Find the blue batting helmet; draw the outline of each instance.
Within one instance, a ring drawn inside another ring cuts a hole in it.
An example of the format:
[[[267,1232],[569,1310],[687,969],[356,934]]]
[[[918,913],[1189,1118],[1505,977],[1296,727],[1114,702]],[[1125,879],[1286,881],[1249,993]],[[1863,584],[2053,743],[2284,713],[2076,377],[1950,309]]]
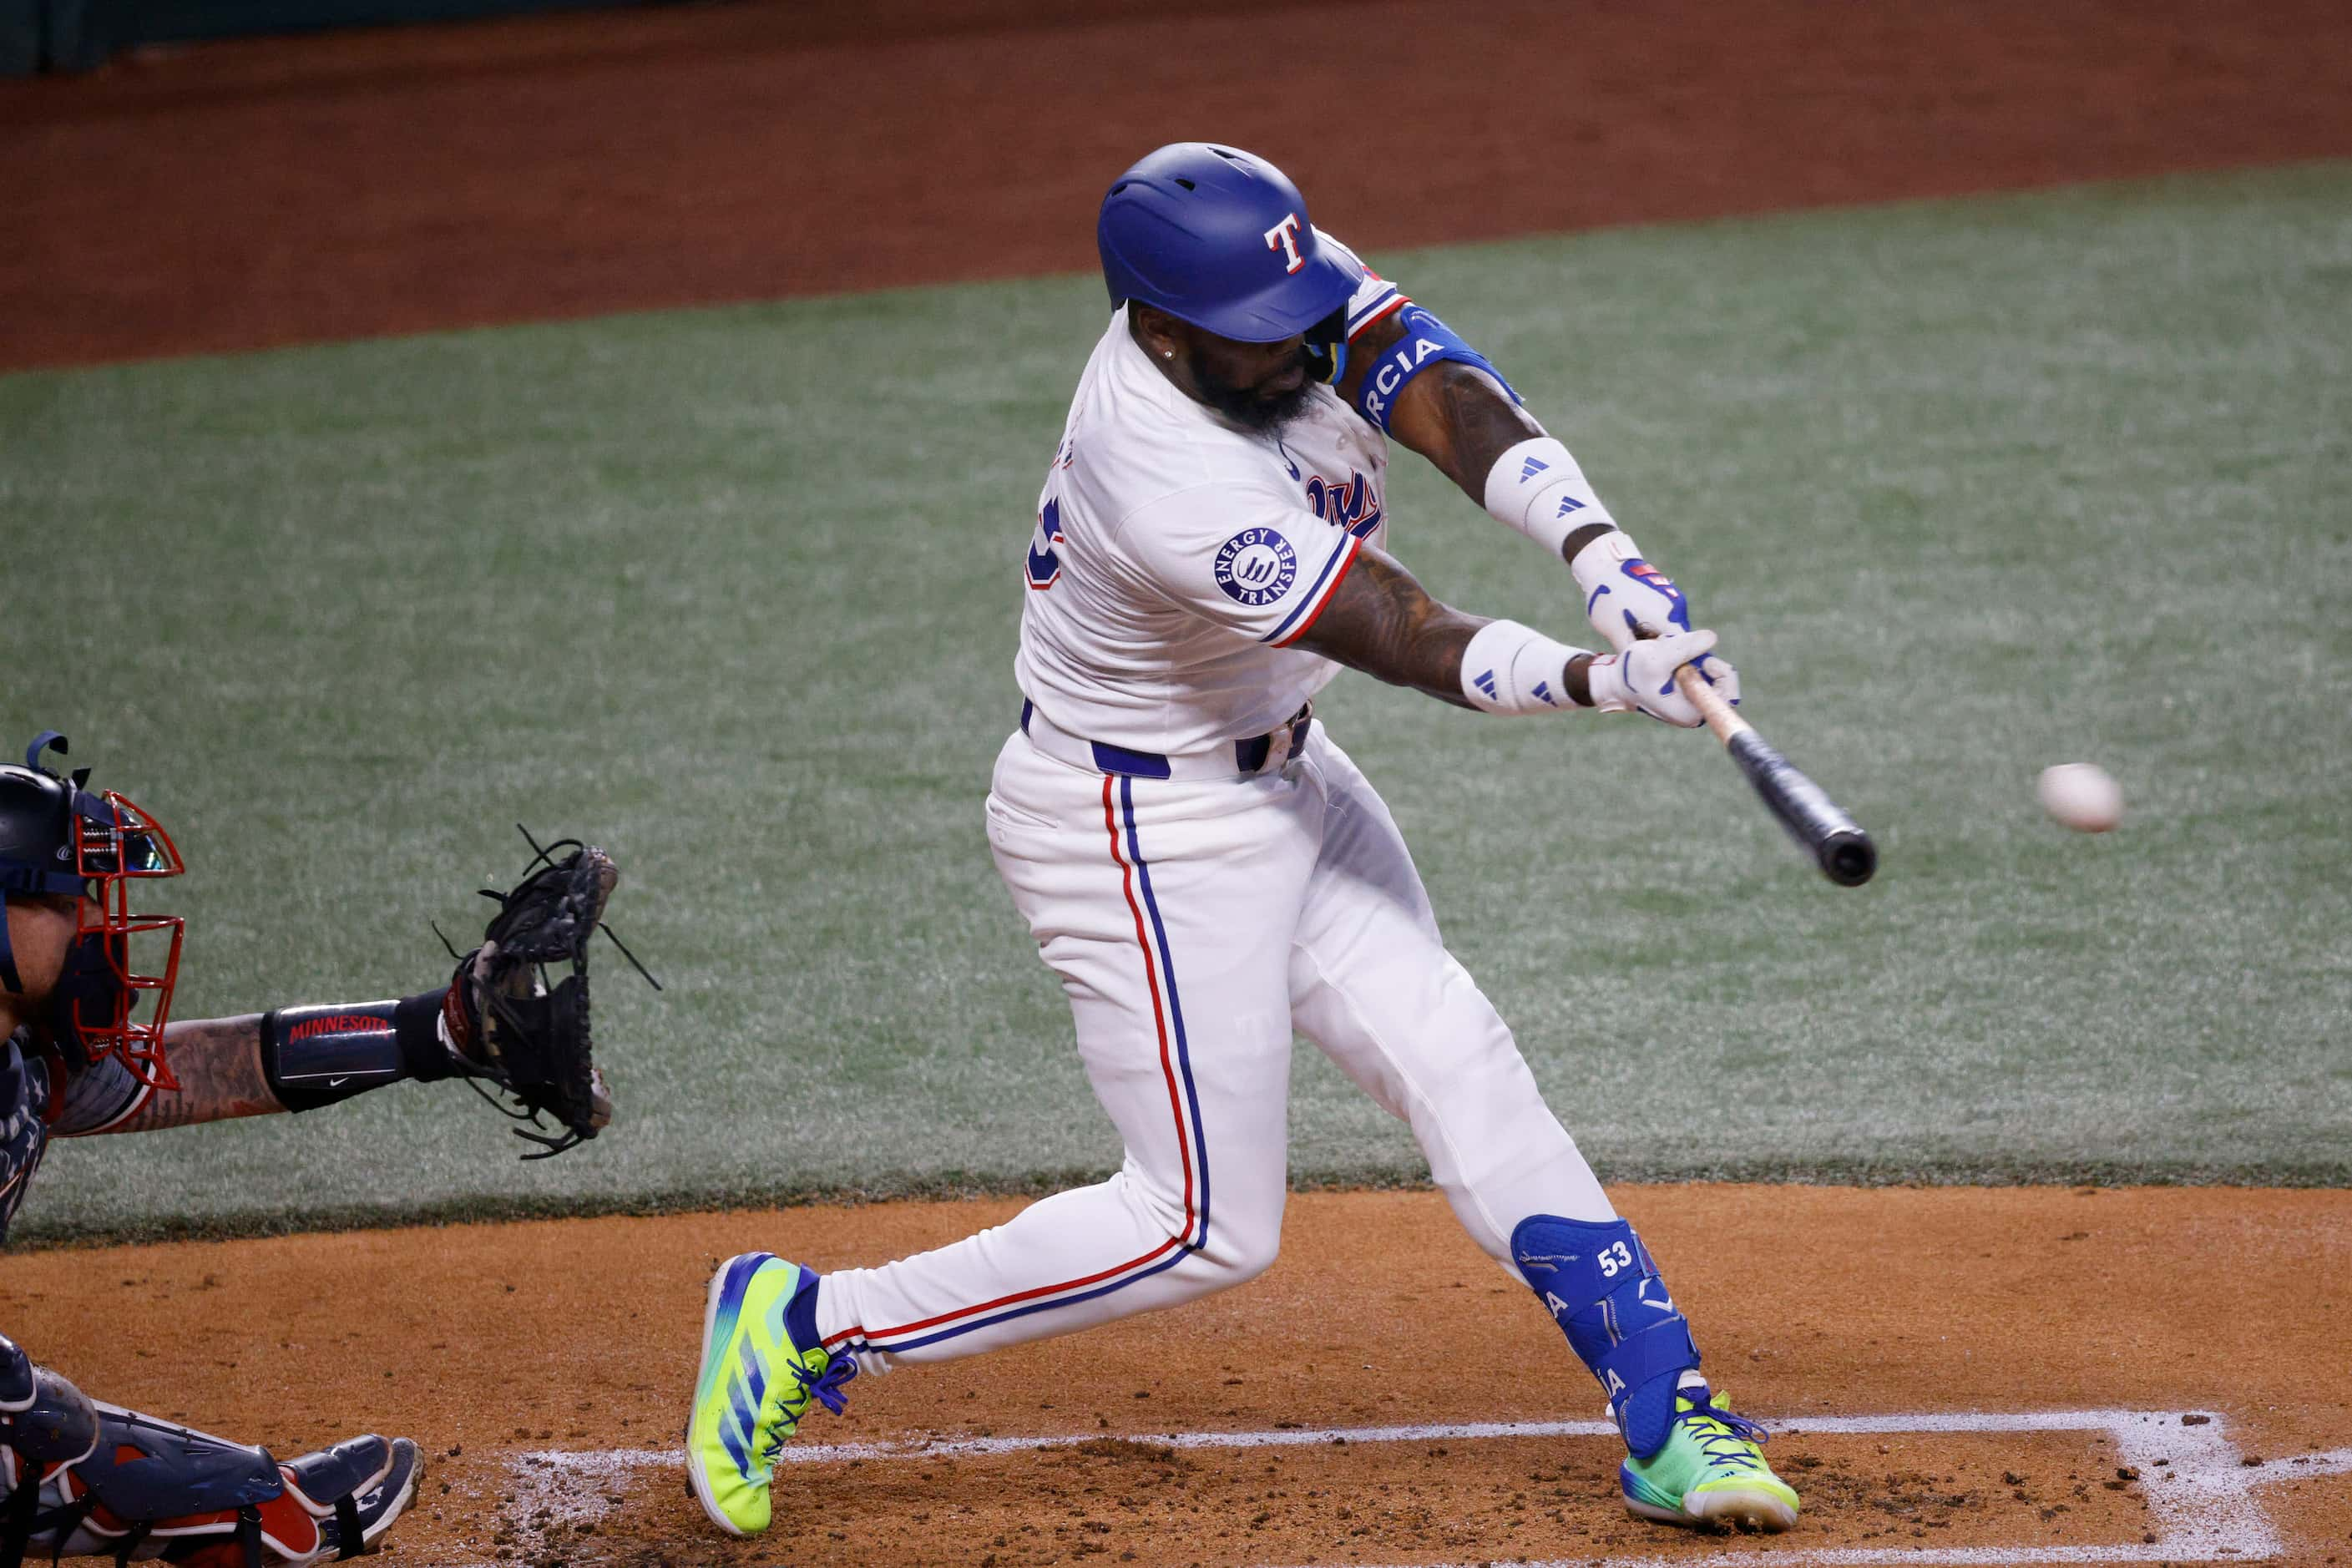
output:
[[[1222,337],[1267,343],[1306,332],[1346,305],[1357,279],[1319,243],[1300,192],[1275,164],[1251,154],[1210,143],[1188,142],[1165,145],[1130,167],[1113,183],[1101,205],[1097,235],[1105,279],[1113,305],[1138,300]]]

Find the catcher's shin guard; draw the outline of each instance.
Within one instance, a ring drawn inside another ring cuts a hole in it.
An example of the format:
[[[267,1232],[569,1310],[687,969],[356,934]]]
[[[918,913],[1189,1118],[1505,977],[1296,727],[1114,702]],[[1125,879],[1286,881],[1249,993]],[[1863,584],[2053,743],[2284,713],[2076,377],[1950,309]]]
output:
[[[0,1563],[19,1564],[39,1524],[44,1478],[89,1457],[99,1436],[99,1419],[91,1402],[69,1381],[49,1370],[36,1366],[15,1342],[0,1335],[0,1480],[6,1482],[6,1498],[0,1505]]]
[[[113,1554],[121,1561],[160,1555],[171,1539],[215,1534],[259,1547],[257,1508],[281,1495],[285,1486],[268,1452],[97,1402],[97,1441],[84,1459],[47,1469],[38,1487],[40,1506],[31,1520],[26,1546],[47,1556]],[[251,1568],[260,1568],[262,1558],[247,1553]]]
[[[372,1436],[354,1438],[279,1467],[266,1451],[100,1403],[95,1405],[94,1443],[71,1462],[37,1466],[7,1459],[12,1482],[0,1568],[18,1568],[28,1550],[44,1556],[112,1555],[120,1562],[161,1557],[196,1568],[298,1568],[368,1551],[413,1499],[423,1468],[414,1443]]]
[[[1582,1222],[1537,1215],[1521,1222],[1512,1232],[1513,1261],[1606,1392],[1611,1413],[1634,1458],[1648,1458],[1665,1444],[1675,1413],[1675,1391],[1680,1372],[1699,1366],[1700,1355],[1686,1321],[1664,1289],[1656,1267],[1630,1224]]]
[[[5,1447],[18,1463],[49,1466],[70,1464],[84,1458],[96,1444],[99,1427],[95,1407],[76,1385],[49,1369],[37,1366],[13,1341],[0,1334],[0,1447]]]

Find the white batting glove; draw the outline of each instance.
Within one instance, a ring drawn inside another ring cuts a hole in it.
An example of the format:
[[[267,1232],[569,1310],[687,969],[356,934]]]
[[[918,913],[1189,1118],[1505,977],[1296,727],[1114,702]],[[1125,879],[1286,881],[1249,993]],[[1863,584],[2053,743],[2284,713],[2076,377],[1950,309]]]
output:
[[[1675,671],[1688,663],[1709,685],[1736,705],[1739,691],[1738,673],[1731,664],[1711,654],[1717,636],[1710,629],[1637,641],[1625,651],[1594,658],[1588,668],[1589,690],[1595,707],[1604,713],[1636,710],[1675,727],[1696,728],[1705,721],[1696,705],[1681,694],[1675,681]]]
[[[1642,557],[1633,541],[1622,531],[1612,530],[1585,545],[1569,564],[1583,595],[1589,621],[1612,649],[1622,652],[1646,633],[1663,637],[1692,630],[1687,601],[1670,577]]]

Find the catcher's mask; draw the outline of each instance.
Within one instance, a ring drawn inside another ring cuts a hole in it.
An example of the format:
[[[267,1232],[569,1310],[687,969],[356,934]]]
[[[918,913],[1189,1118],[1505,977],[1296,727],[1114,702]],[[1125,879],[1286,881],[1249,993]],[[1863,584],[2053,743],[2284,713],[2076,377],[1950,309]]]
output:
[[[76,900],[77,935],[48,1002],[46,1020],[58,1048],[77,1069],[115,1054],[140,1081],[162,1089],[179,1087],[165,1060],[163,1037],[178,966],[184,921],[179,917],[132,912],[129,903],[131,880],[179,876],[185,868],[169,836],[149,814],[116,791],[88,792],[86,768],[61,778],[39,763],[44,750],[68,751],[67,737],[47,730],[28,745],[24,767],[0,766],[0,892],[9,897],[67,897]],[[0,985],[25,994],[4,921],[0,921]],[[142,997],[152,997],[142,1019]]]

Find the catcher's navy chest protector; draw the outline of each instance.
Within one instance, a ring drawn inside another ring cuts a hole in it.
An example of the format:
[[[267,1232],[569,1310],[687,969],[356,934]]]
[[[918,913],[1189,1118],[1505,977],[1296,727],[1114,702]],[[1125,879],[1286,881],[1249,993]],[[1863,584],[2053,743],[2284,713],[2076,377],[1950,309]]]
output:
[[[47,1134],[45,1114],[49,1096],[48,1063],[37,1057],[27,1058],[21,1048],[22,1032],[0,1044],[0,1243],[5,1243],[13,1218],[45,1151]]]

